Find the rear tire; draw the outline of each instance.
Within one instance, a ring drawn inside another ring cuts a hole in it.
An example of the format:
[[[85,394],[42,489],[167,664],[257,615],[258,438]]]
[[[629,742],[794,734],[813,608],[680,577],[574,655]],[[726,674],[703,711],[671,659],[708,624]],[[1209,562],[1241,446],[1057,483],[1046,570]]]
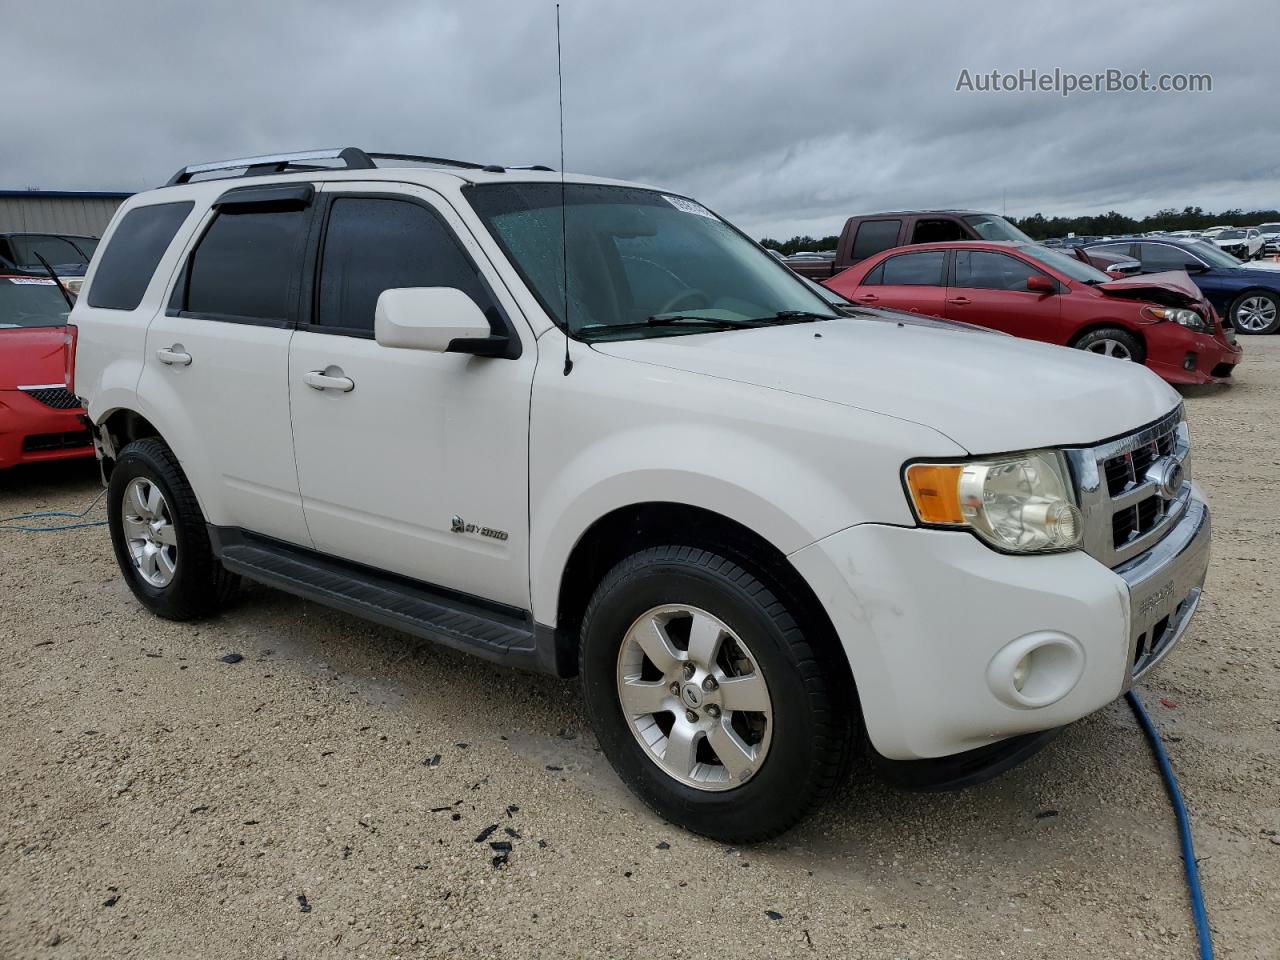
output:
[[[163,618],[180,621],[211,615],[228,604],[239,586],[239,577],[227,571],[212,552],[204,517],[193,491],[172,451],[160,439],[153,437],[128,443],[117,459],[108,484],[108,525],[117,562],[133,594],[149,611]]]
[[[834,789],[844,775],[852,742],[851,691],[840,689],[842,676],[801,631],[794,616],[767,585],[729,559],[695,547],[663,546],[644,550],[620,562],[599,584],[584,615],[580,651],[580,674],[587,711],[605,755],[628,786],[662,817],[687,829],[726,843],[763,841],[788,829]]]
[[[1128,360],[1141,364],[1145,362],[1145,349],[1138,337],[1120,328],[1102,328],[1090,331],[1078,339],[1073,345],[1078,349],[1123,360]]]

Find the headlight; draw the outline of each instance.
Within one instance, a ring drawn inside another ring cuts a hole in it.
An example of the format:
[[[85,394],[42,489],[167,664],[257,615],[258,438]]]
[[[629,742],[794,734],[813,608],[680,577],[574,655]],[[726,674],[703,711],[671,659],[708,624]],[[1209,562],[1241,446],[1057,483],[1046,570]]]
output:
[[[1207,331],[1209,327],[1204,318],[1195,311],[1187,309],[1146,306],[1141,310],[1143,314],[1149,318],[1159,321],[1175,322],[1190,329],[1202,332]]]
[[[1072,498],[1066,461],[1057,451],[1038,451],[1011,456],[956,464],[910,464],[905,471],[906,485],[918,519],[926,525],[969,529],[990,546],[1009,553],[1044,553],[1076,549],[1082,541],[1082,517]]]

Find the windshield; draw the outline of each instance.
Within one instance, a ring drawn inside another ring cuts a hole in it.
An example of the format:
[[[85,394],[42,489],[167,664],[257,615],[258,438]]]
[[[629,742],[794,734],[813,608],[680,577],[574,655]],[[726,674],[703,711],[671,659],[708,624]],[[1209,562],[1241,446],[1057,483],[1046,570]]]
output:
[[[631,338],[705,332],[720,325],[752,325],[756,322],[795,322],[798,315],[816,314],[826,319],[838,315],[794,273],[724,221],[694,201],[654,191],[628,187],[574,183],[563,185],[568,264],[568,322],[571,333],[582,338]],[[549,183],[476,184],[465,191],[471,204],[558,327],[565,328],[565,263],[562,251],[561,184]]]
[[[1220,240],[1237,239],[1243,239],[1245,236],[1245,230],[1225,230],[1218,233],[1216,239]]]
[[[14,278],[0,277],[0,330],[18,328],[60,326],[66,324],[69,310],[62,295],[52,280],[36,278]]]
[[[1228,268],[1239,267],[1243,262],[1228,254],[1212,242],[1198,240],[1188,242],[1187,249],[1195,255],[1214,267]]]
[[[86,258],[71,242],[60,237],[41,235],[28,235],[26,236],[11,236],[10,241],[16,262],[25,268],[42,269],[37,253],[52,265],[86,264]]]
[[[1071,255],[1043,247],[1036,243],[1018,247],[1021,253],[1052,268],[1074,280],[1089,284],[1103,283],[1113,279],[1103,272]]]
[[[1034,242],[1030,237],[1004,218],[999,216],[983,214],[964,217],[965,221],[971,226],[981,239],[992,241],[1013,241],[1029,243]]]
[[[1267,233],[1280,233],[1280,223],[1265,223],[1259,226],[1260,232]]]

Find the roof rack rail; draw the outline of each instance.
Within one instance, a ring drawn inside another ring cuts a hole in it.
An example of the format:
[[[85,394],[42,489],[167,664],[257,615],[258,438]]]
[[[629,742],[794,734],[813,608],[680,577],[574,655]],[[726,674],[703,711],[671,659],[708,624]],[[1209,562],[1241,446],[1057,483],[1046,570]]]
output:
[[[238,174],[229,173],[209,179],[223,179],[231,177],[248,177],[287,173],[302,173],[320,170],[341,169],[307,163],[319,160],[342,160],[347,170],[376,169],[378,165],[375,160],[392,160],[491,172],[505,172],[505,167],[451,159],[410,154],[377,152],[367,152],[357,147],[347,147],[258,156],[184,166],[164,184],[168,186],[190,183],[194,177],[202,174],[241,170]],[[543,166],[516,169],[548,169]]]
[[[297,168],[302,161],[339,159],[344,161],[347,169],[372,169],[376,166],[368,154],[358,148],[348,147],[259,156],[185,166],[171,177],[166,186],[189,183],[194,176],[204,173],[244,169],[242,176],[256,176],[287,172],[291,168]],[[312,166],[305,169],[318,169]]]
[[[528,164],[526,165],[509,165],[505,168],[511,170],[521,170],[534,171],[553,172],[553,168],[543,164]]]

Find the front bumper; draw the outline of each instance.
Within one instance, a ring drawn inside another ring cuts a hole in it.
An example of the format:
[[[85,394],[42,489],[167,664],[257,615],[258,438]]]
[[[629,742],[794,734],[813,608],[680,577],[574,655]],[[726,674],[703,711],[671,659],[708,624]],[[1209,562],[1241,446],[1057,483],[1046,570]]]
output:
[[[1228,340],[1220,319],[1213,333],[1196,332],[1175,324],[1163,323],[1146,329],[1148,348],[1146,365],[1167,382],[1181,384],[1230,383],[1234,369],[1243,357],[1243,349],[1238,342]]]
[[[1083,552],[1036,556],[1011,556],[994,552],[968,533],[867,524],[849,528],[792,554],[791,560],[826,608],[850,661],[870,742],[881,755],[896,760],[935,758],[976,749],[1003,739],[1065,725],[1103,707],[1163,658],[1183,635],[1198,602],[1208,563],[1209,512],[1198,490],[1193,488],[1190,508],[1158,545],[1114,571]],[[1015,692],[1006,679],[1011,666],[1028,652],[1034,659],[1023,692]]]
[[[64,410],[49,407],[20,390],[2,390],[0,394],[0,469],[20,464],[94,456],[94,448],[88,431],[82,419],[83,409]]]

